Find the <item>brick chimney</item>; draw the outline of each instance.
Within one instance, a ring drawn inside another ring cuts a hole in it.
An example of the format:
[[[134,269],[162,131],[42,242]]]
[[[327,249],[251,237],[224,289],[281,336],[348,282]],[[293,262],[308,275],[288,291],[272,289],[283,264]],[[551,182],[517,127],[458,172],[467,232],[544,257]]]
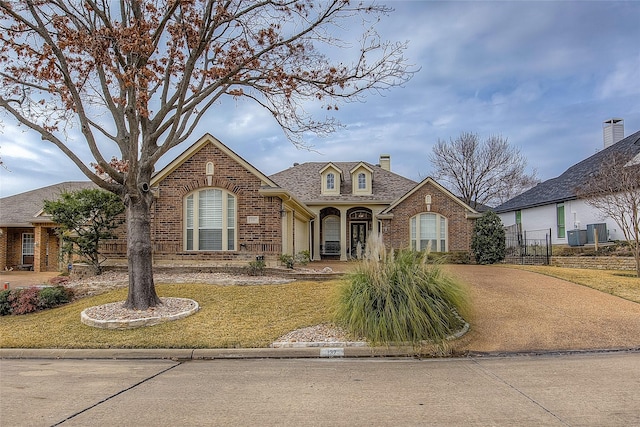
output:
[[[619,118],[611,118],[603,122],[603,135],[604,149],[616,143],[624,138],[624,123],[623,119]]]
[[[390,155],[386,154],[381,154],[380,156],[379,163],[380,167],[385,170],[390,171],[391,171],[391,159]]]

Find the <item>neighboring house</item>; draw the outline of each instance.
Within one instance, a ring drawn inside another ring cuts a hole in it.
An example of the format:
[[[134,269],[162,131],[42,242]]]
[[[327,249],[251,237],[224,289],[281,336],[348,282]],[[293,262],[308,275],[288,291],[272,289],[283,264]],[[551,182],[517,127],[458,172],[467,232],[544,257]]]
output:
[[[382,155],[378,166],[365,162],[336,162],[295,164],[290,168],[270,176],[265,175],[208,133],[156,174],[149,185],[156,198],[152,208],[152,237],[155,263],[227,265],[249,262],[260,256],[274,264],[280,254],[295,254],[307,250],[313,260],[330,259],[346,260],[359,257],[371,233],[380,233],[386,245],[393,248],[410,247],[417,250],[427,249],[438,252],[469,251],[473,221],[479,214],[429,177],[418,184],[390,171],[390,156]],[[126,253],[126,235],[103,244],[103,252],[110,258],[124,258]],[[2,256],[0,267],[24,264],[24,259]],[[9,247],[8,232],[2,221],[2,247]],[[4,208],[11,197],[0,200]]]
[[[89,188],[97,188],[95,184],[88,182],[67,182],[38,189],[0,199],[0,270],[11,268],[40,271],[60,271],[58,255],[60,251],[59,239],[54,232],[56,224],[52,223],[50,217],[43,213],[44,200],[55,200],[64,192],[71,192]]]
[[[618,225],[610,218],[603,218],[599,211],[577,198],[576,190],[592,173],[597,172],[603,160],[614,153],[623,155],[630,161],[640,161],[640,131],[624,138],[623,120],[619,119],[612,119],[604,122],[603,132],[604,136],[604,148],[590,157],[572,166],[559,176],[541,183],[516,197],[495,208],[505,227],[513,226],[522,231],[537,232],[541,230],[551,230],[551,239],[553,244],[570,244],[574,246],[585,243],[594,243],[595,235],[594,230],[598,230],[598,242],[625,239]]]

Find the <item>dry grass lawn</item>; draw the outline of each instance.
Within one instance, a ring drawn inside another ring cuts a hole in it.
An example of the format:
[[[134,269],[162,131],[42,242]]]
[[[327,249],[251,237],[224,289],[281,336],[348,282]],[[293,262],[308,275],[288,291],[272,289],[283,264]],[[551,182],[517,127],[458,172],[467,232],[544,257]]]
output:
[[[265,347],[289,331],[329,321],[331,303],[338,281],[322,282],[297,282],[280,285],[246,286],[223,286],[199,284],[184,284],[156,285],[159,297],[180,297],[193,299],[199,303],[200,311],[184,319],[150,327],[130,330],[107,330],[86,326],[80,322],[80,312],[86,308],[126,299],[126,289],[121,289],[90,298],[82,299],[58,308],[25,315],[0,317],[0,347],[10,348],[204,348]]]
[[[201,311],[184,319],[150,327],[131,330],[107,330],[90,327],[80,323],[80,312],[86,308],[111,302],[122,301],[126,298],[126,288],[83,299],[55,309],[26,315],[0,317],[0,347],[5,348],[239,348],[265,347],[286,333],[296,329],[331,321],[332,302],[341,281],[336,280],[325,282],[297,282],[281,285],[245,286],[223,286],[199,284],[186,284],[156,285],[160,297],[181,297],[195,299],[200,305]],[[640,279],[633,277],[630,272],[572,269],[555,267],[510,265],[509,268],[517,268],[556,277],[640,303]],[[494,297],[498,301],[486,301],[473,309],[481,316],[489,316],[494,310],[489,305],[494,302],[503,307],[505,294],[499,293]],[[504,327],[504,319],[499,319],[498,323],[489,327],[487,336],[500,341],[495,328]],[[482,319],[475,319],[472,328],[480,329]],[[476,276],[472,275],[466,279],[471,286]]]
[[[547,266],[531,266],[509,265],[504,267],[526,270],[562,279],[591,288],[635,302],[640,303],[640,278],[636,277],[635,272],[630,271],[599,270],[567,268]]]

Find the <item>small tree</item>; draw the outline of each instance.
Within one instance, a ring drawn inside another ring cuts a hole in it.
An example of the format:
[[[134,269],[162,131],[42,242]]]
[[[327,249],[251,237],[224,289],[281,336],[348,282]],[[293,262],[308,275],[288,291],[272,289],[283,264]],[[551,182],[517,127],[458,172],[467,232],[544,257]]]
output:
[[[535,170],[530,174],[526,174],[525,169],[527,164],[526,160],[517,149],[509,145],[507,139],[500,136],[492,136],[482,142],[478,134],[463,132],[457,139],[448,141],[438,140],[429,158],[434,169],[434,178],[440,181],[460,196],[463,201],[475,209],[480,204],[495,206],[506,201],[532,187],[538,183]]]
[[[505,233],[503,225],[498,215],[491,211],[487,211],[476,221],[472,238],[472,249],[475,255],[476,261],[480,264],[493,264],[503,260],[506,252]]]
[[[605,159],[597,172],[593,174],[576,190],[577,196],[583,199],[589,205],[597,209],[601,212],[603,219],[607,217],[612,219],[620,228],[626,240],[630,246],[636,262],[636,274],[640,278],[640,163],[629,161],[629,155],[615,154]]]
[[[98,189],[85,189],[74,192],[64,192],[58,200],[45,200],[44,211],[52,216],[52,220],[61,226],[58,231],[63,240],[63,251],[69,254],[76,254],[92,266],[96,274],[101,274],[102,270],[99,249],[100,240],[115,238],[113,231],[124,222],[123,212],[125,208],[119,197],[114,194]]]

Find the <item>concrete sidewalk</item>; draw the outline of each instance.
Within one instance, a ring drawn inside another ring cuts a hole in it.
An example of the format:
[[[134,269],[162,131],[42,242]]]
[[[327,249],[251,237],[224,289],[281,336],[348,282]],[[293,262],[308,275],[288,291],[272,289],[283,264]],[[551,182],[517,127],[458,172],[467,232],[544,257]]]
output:
[[[640,392],[640,352],[619,352],[555,356],[484,357],[427,360],[376,358],[354,359],[269,359],[194,361],[183,362],[167,360],[62,360],[0,359],[0,416],[2,426],[130,426],[222,425],[301,426],[333,425],[339,426],[418,425],[466,426],[567,426],[621,426],[640,425],[637,397]]]

